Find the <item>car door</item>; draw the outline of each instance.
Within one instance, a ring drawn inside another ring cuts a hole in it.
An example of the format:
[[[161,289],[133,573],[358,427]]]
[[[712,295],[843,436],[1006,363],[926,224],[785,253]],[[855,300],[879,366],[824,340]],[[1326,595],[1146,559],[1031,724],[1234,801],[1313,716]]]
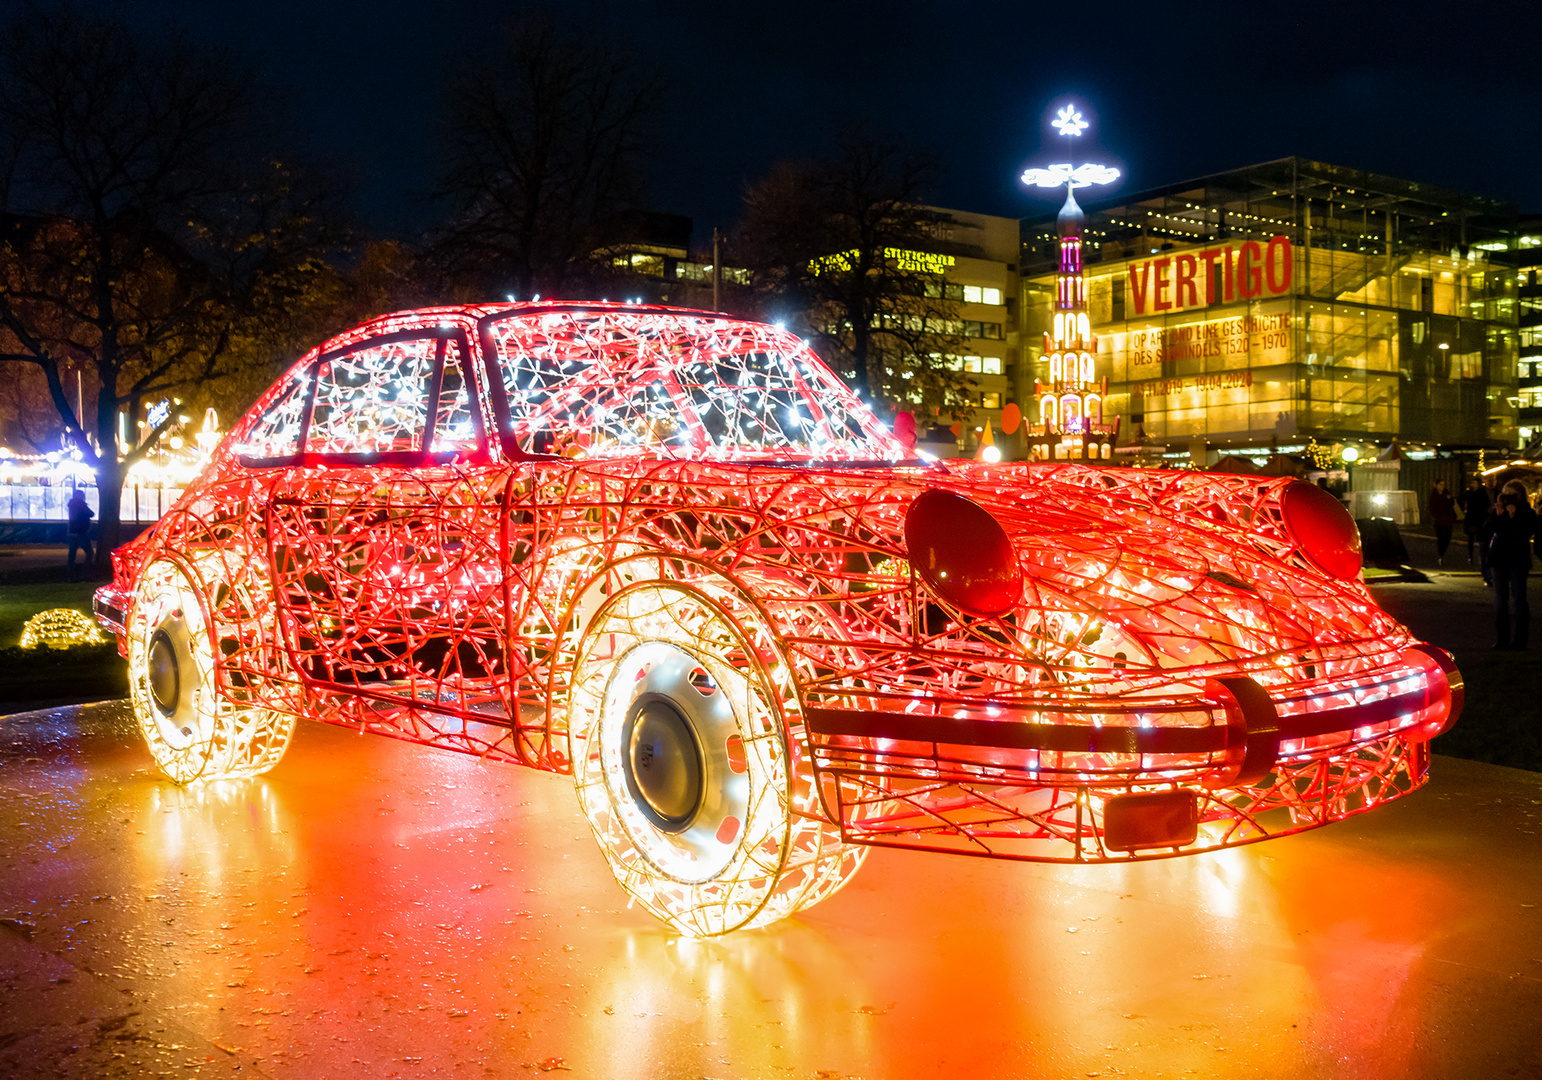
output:
[[[318,357],[311,382],[300,464],[276,484],[266,509],[275,590],[294,667],[314,694],[364,702],[364,721],[399,727],[399,733],[426,741],[483,738],[494,744],[501,736],[435,720],[446,715],[508,721],[513,678],[506,645],[500,516],[505,475],[489,454],[475,366],[464,326],[442,324],[378,335]]]

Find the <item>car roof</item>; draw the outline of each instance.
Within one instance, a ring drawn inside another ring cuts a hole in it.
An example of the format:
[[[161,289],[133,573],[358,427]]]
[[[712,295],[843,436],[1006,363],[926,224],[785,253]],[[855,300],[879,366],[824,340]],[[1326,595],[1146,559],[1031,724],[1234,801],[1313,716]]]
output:
[[[334,341],[353,340],[363,334],[375,334],[382,328],[398,323],[417,324],[452,318],[476,322],[514,317],[533,317],[554,313],[590,314],[609,312],[625,314],[666,314],[713,320],[752,321],[732,314],[677,306],[607,301],[554,300],[550,301],[512,302],[432,306],[380,315],[344,332]],[[330,340],[324,351],[333,345]]]
[[[363,339],[398,330],[410,330],[438,321],[480,323],[508,318],[533,318],[554,313],[589,314],[599,313],[676,315],[694,319],[736,322],[756,322],[728,313],[665,305],[607,301],[552,300],[525,302],[491,302],[455,305],[440,305],[381,314],[344,330],[307,352],[298,362],[303,363],[316,356],[352,346]]]

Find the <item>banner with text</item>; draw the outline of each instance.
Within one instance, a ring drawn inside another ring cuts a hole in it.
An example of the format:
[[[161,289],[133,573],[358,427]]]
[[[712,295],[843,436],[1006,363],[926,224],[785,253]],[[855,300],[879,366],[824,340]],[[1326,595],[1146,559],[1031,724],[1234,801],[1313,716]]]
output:
[[[1252,241],[1174,254],[1129,264],[1125,289],[1125,314],[1126,318],[1202,308],[1212,304],[1289,295],[1294,273],[1294,251],[1290,239],[1282,235],[1265,242]]]

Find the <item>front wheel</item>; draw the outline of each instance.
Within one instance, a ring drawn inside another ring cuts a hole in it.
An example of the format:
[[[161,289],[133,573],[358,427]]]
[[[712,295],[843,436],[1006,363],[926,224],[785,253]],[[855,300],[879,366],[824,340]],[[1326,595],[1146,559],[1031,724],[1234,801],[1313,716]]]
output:
[[[823,819],[795,729],[790,731],[787,717],[798,718],[795,691],[767,636],[735,621],[707,597],[679,585],[630,586],[598,611],[579,650],[572,689],[570,731],[576,789],[581,806],[618,882],[654,915],[689,935],[710,936],[773,922],[833,893],[861,865],[867,849],[844,846],[837,828]]]
[[[176,783],[257,775],[271,769],[285,753],[296,719],[291,712],[237,704],[220,691],[220,675],[214,642],[230,638],[210,616],[208,601],[178,564],[159,559],[144,567],[138,583],[127,630],[131,702],[154,761]]]

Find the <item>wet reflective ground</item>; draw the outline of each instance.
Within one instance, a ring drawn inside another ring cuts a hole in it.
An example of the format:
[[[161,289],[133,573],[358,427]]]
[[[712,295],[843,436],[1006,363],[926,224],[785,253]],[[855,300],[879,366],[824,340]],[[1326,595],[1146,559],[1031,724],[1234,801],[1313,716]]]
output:
[[[706,944],[676,937],[627,904],[592,844],[567,780],[316,725],[303,725],[286,760],[264,780],[178,789],[155,774],[122,705],[109,703],[0,718],[0,1076],[520,1077],[547,1071],[601,1078],[1085,1077],[1474,1077],[1542,1075],[1542,776],[1437,757],[1432,787],[1381,811],[1329,829],[1223,854],[1113,868],[1053,868],[877,850],[847,890],[792,922]]]

